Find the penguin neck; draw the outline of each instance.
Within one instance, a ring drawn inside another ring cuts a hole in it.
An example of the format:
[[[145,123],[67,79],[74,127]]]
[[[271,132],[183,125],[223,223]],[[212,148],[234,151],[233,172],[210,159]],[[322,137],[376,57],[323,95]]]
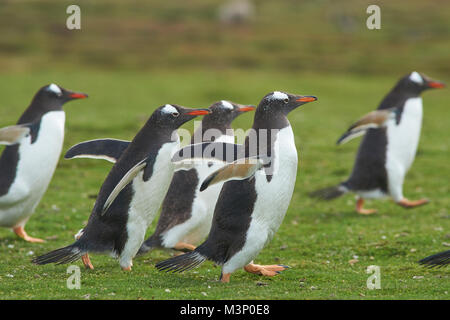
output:
[[[22,124],[26,123],[35,122],[48,112],[55,111],[63,111],[62,104],[58,101],[50,101],[44,102],[41,98],[35,97],[29,106],[24,112],[18,120],[17,124]]]
[[[256,130],[263,129],[271,130],[272,129],[278,129],[280,130],[291,125],[287,118],[287,117],[283,112],[279,111],[274,111],[270,110],[268,111],[262,110],[258,110],[255,114],[253,126],[252,128]]]
[[[379,109],[385,109],[394,107],[398,107],[402,108],[407,100],[413,98],[417,98],[421,96],[421,92],[415,88],[413,88],[407,84],[400,82],[387,94],[380,104]]]
[[[149,149],[152,145],[160,146],[166,143],[172,142],[176,141],[177,134],[176,132],[177,128],[172,128],[167,126],[159,125],[150,119],[149,120],[138,133],[133,140],[136,145],[145,146],[149,146],[143,149]]]
[[[290,127],[290,123],[287,118],[286,115],[281,112],[260,112],[255,114],[253,128],[255,135],[252,139],[256,138],[257,144],[256,143],[257,149],[257,155],[265,155],[269,157],[273,156],[274,145],[280,130]],[[251,140],[251,136],[247,136],[245,144],[246,144],[246,154],[252,154],[250,143],[251,144],[255,143]]]
[[[220,122],[214,120],[206,117],[204,117],[201,123],[201,127],[196,130],[191,140],[191,143],[202,141],[202,142],[209,141],[215,141],[220,137],[224,135],[231,135],[231,123],[227,122],[220,121]]]
[[[213,129],[219,130],[222,134],[226,134],[227,129],[231,129],[231,121],[222,121],[215,119],[210,118],[212,117],[205,116],[202,121],[202,132],[203,134],[206,130]]]

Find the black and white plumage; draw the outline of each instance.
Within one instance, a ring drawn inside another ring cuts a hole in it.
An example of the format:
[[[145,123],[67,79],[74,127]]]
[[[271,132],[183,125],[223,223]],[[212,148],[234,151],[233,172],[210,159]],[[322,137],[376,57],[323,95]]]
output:
[[[388,196],[401,206],[409,208],[425,204],[429,201],[425,199],[414,201],[410,201],[403,196],[403,185],[405,176],[414,161],[420,137],[423,110],[421,94],[426,90],[432,88],[443,88],[444,84],[417,72],[413,72],[401,78],[395,86],[386,96],[378,107],[378,112],[389,109],[393,109],[398,111],[395,121],[387,121],[385,125],[372,128],[368,128],[358,133],[365,135],[359,147],[352,173],[348,179],[340,184],[311,193],[312,196],[330,200],[349,192],[356,193],[359,197],[356,207],[357,212],[363,214],[371,214],[377,210],[363,208],[364,199],[379,198]]]
[[[155,232],[143,243],[139,253],[144,253],[154,248],[170,248],[183,251],[192,251],[197,244],[207,236],[210,229],[214,209],[222,184],[218,184],[201,193],[200,183],[210,174],[224,165],[217,162],[208,161],[195,165],[192,169],[179,171],[175,173],[168,192],[163,202],[160,217]],[[209,108],[211,113],[202,118],[201,127],[197,129],[190,143],[212,141],[234,143],[234,136],[231,127],[232,121],[241,114],[255,109],[255,106],[246,106],[222,100],[213,104]]]
[[[66,153],[64,157],[66,159],[82,158],[101,159],[114,163],[118,160],[124,151],[129,147],[130,141],[107,138],[105,139],[98,139],[82,142],[75,145],[69,149]]]
[[[209,113],[208,109],[189,109],[176,105],[165,104],[157,109],[119,157],[103,183],[97,199],[87,224],[78,234],[74,243],[68,246],[48,253],[33,259],[34,264],[58,263],[57,264],[72,262],[91,252],[108,253],[119,258],[120,267],[125,270],[131,270],[132,261],[144,239],[147,228],[156,214],[167,191],[174,172],[174,165],[170,160],[173,154],[179,147],[179,138],[176,130],[183,124],[199,115],[204,115]]]
[[[193,251],[158,263],[156,267],[160,270],[179,272],[194,268],[207,259],[222,266],[222,282],[228,282],[232,272],[243,267],[249,272],[270,276],[276,275],[287,267],[282,265],[264,266],[253,264],[252,261],[272,238],[283,220],[292,196],[296,179],[298,158],[292,129],[287,118],[288,113],[307,102],[316,101],[314,96],[299,96],[276,91],[266,95],[261,101],[256,111],[252,131],[247,137],[243,147],[245,160],[230,165],[240,165],[236,170],[227,165],[219,170],[221,178],[230,180],[224,184],[216,204],[211,229],[207,239]],[[235,147],[235,161],[242,156],[241,148]],[[254,158],[253,165],[244,164]],[[223,146],[223,150],[234,150]],[[265,158],[262,166],[260,160]],[[210,154],[215,157],[216,151]]]
[[[87,98],[86,94],[69,91],[55,84],[51,84],[43,87],[35,94],[30,105],[20,117],[16,126],[11,126],[0,130],[0,140],[7,145],[0,158],[0,226],[10,228],[20,237],[31,242],[42,242],[44,240],[28,236],[24,229],[26,223],[34,212],[36,208],[47,189],[57,165],[63,145],[64,137],[65,113],[62,107],[66,102],[76,99]]]

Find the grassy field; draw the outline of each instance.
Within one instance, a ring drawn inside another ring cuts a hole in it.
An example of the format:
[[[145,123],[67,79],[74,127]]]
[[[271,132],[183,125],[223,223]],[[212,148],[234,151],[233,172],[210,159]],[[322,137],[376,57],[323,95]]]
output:
[[[226,99],[242,103],[257,104],[263,95],[274,90],[318,96],[318,101],[304,106],[290,115],[300,159],[295,192],[285,219],[274,239],[261,253],[256,262],[264,264],[281,263],[292,267],[275,278],[265,278],[239,271],[233,273],[230,284],[219,283],[220,268],[207,261],[198,269],[182,274],[159,273],[154,267],[155,263],[171,256],[170,251],[154,251],[143,257],[135,259],[133,271],[129,273],[121,271],[118,262],[107,256],[91,255],[96,269],[91,271],[82,270],[80,291],[66,289],[67,266],[36,266],[29,263],[32,257],[71,243],[74,235],[87,221],[98,191],[111,165],[99,160],[61,160],[47,192],[27,226],[30,235],[47,239],[46,244],[30,244],[20,240],[9,230],[0,228],[0,299],[449,299],[449,269],[426,269],[417,264],[418,260],[433,253],[445,250],[450,242],[450,204],[448,180],[450,176],[449,145],[448,89],[425,92],[424,97],[424,124],[417,158],[405,182],[405,195],[412,199],[429,197],[431,204],[407,211],[388,200],[371,202],[367,205],[378,209],[379,213],[369,216],[355,214],[353,196],[349,195],[332,202],[321,202],[308,198],[308,192],[339,182],[349,174],[359,140],[337,148],[334,142],[353,120],[373,109],[402,74],[369,76],[347,74],[225,71],[219,72],[175,71],[169,72],[81,72],[15,72],[0,74],[0,127],[15,122],[38,88],[53,81],[67,88],[88,93],[89,99],[67,104],[66,136],[63,153],[72,145],[83,140],[105,137],[131,139],[156,107],[165,103],[176,103],[191,107],[204,107],[217,100]],[[370,265],[378,265],[381,271],[381,290],[368,290],[366,268]],[[235,121],[234,128],[247,128],[251,126],[253,114],[246,114]],[[448,74],[427,73],[434,78],[449,82]],[[352,265],[349,260],[359,260]]]

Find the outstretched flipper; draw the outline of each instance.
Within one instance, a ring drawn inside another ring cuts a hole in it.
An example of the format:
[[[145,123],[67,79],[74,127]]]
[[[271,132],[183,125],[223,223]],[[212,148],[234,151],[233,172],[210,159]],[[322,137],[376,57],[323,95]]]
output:
[[[399,108],[393,108],[387,109],[377,110],[369,113],[361,118],[356,122],[352,125],[349,128],[337,141],[337,145],[343,144],[355,138],[363,135],[370,129],[374,129],[382,127],[389,119],[395,118],[398,124],[399,118]]]
[[[172,158],[172,162],[177,163],[184,162],[209,161],[218,161],[226,163],[229,163],[245,157],[246,155],[244,146],[239,144],[216,142],[203,142],[205,143],[192,144],[185,147],[181,149],[174,154]]]
[[[109,139],[99,139],[82,142],[75,145],[70,148],[66,153],[64,157],[66,159],[81,158],[102,159],[114,163],[119,159],[123,152],[128,147],[130,143],[129,141],[113,139],[107,138]]]
[[[200,188],[200,192],[204,190],[209,186],[217,183],[226,181],[231,180],[243,180],[252,177],[256,172],[258,170],[263,167],[264,163],[262,159],[255,157],[250,158],[240,159],[219,169],[208,176],[203,182]]]
[[[30,134],[30,127],[26,125],[15,125],[6,127],[0,129],[0,144],[7,145],[13,145],[19,143],[21,139]]]

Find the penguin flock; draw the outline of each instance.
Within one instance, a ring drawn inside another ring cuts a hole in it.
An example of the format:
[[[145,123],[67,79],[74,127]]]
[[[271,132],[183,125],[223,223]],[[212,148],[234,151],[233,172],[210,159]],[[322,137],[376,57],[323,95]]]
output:
[[[159,271],[181,272],[193,269],[208,259],[221,267],[221,282],[229,282],[232,273],[240,269],[263,276],[275,276],[289,267],[281,264],[265,265],[254,264],[254,260],[274,236],[283,221],[294,191],[298,166],[298,155],[288,114],[311,102],[317,101],[317,97],[274,91],[265,95],[257,106],[240,104],[226,100],[217,101],[207,108],[193,109],[175,104],[166,104],[157,108],[132,140],[96,139],[78,143],[66,152],[65,159],[87,158],[108,160],[114,164],[101,186],[87,223],[76,235],[74,243],[31,259],[34,264],[65,264],[81,259],[86,268],[94,269],[89,253],[108,254],[118,259],[121,269],[131,271],[134,257],[162,248],[175,250],[180,253],[155,265]],[[376,210],[363,208],[365,199],[388,197],[406,209],[428,204],[428,199],[410,200],[405,197],[402,189],[405,176],[414,161],[419,141],[423,114],[421,93],[428,89],[445,87],[442,82],[433,80],[421,73],[413,72],[401,78],[376,109],[354,123],[337,141],[338,146],[364,134],[350,178],[336,185],[312,192],[309,196],[330,200],[348,193],[357,194],[356,211],[360,214],[374,214]],[[70,91],[54,84],[41,87],[16,124],[0,129],[0,144],[6,145],[0,158],[0,226],[12,229],[18,236],[29,242],[45,242],[41,239],[30,237],[25,231],[25,225],[44,195],[54,173],[63,147],[65,116],[63,105],[71,100],[88,98],[87,94]],[[254,120],[243,144],[236,144],[231,122],[240,115],[254,110]],[[189,145],[182,147],[177,132],[181,125],[199,116],[203,116],[200,127],[194,133]],[[419,262],[429,266],[442,266],[450,263],[450,252],[445,251],[423,259]],[[160,211],[155,231],[147,240],[144,234]]]

